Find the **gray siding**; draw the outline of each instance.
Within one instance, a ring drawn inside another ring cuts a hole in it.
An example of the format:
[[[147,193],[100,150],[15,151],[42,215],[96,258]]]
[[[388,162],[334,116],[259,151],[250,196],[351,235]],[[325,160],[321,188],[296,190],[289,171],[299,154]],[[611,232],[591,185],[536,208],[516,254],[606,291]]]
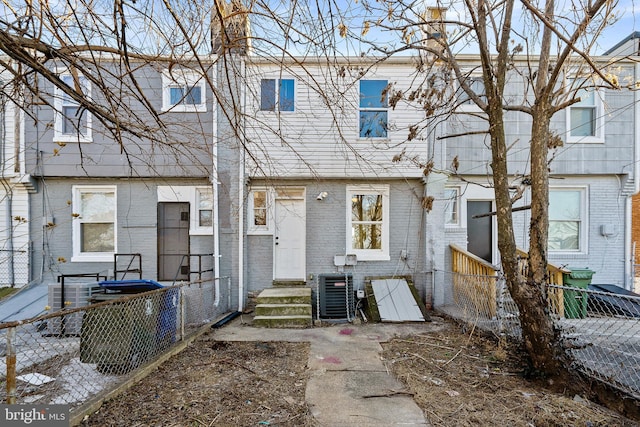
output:
[[[57,179],[51,178],[40,184],[47,190],[32,198],[32,217],[43,217],[54,220],[55,226],[42,228],[42,221],[31,221],[30,230],[35,255],[33,265],[33,277],[49,280],[60,274],[95,273],[108,274],[113,271],[113,262],[72,262],[72,205],[72,185],[117,185],[117,253],[142,253],[142,262],[143,278],[157,280],[157,185],[187,185],[184,180],[172,182],[164,180],[154,182],[137,180],[119,181],[104,179]],[[193,234],[190,238],[190,253],[213,253],[213,240],[211,236]],[[191,185],[207,185],[207,181],[191,181]]]
[[[624,172],[632,173],[633,169],[629,162],[635,156],[635,91],[624,88],[619,90],[601,90],[601,106],[597,113],[604,116],[604,140],[600,143],[569,142],[566,118],[567,110],[560,111],[552,119],[551,126],[553,130],[564,142],[563,146],[551,150],[549,154],[551,173],[560,175],[577,174],[619,174],[625,166]],[[446,145],[446,159],[443,167],[449,168],[454,158],[460,163],[458,173],[473,175],[490,175],[491,150],[489,136],[469,133],[488,130],[488,123],[484,120],[464,112],[475,109],[459,110],[457,115],[448,121],[446,127],[436,136],[457,135],[461,136],[443,140]],[[510,174],[526,174],[529,170],[529,148],[531,119],[528,115],[517,112],[506,112],[505,117],[505,130],[507,144],[510,148],[508,155]],[[518,91],[522,92],[524,85],[521,79],[511,78],[506,89],[506,99],[513,98],[514,103],[520,103],[523,95],[517,96]],[[614,71],[623,86],[635,81],[634,68],[624,65]]]
[[[320,182],[287,182],[288,185],[305,186],[307,195],[306,206],[306,261],[307,283],[316,286],[318,275],[344,271],[353,274],[355,288],[363,288],[365,278],[372,276],[400,276],[407,275],[412,277],[422,297],[430,298],[431,287],[426,278],[424,250],[425,245],[424,228],[425,221],[421,201],[425,186],[419,181],[380,181],[379,184],[390,184],[390,230],[389,261],[358,261],[357,266],[340,268],[334,266],[334,256],[346,254],[346,186],[363,183],[358,181],[341,181],[325,180]],[[248,248],[249,290],[259,290],[271,286],[273,275],[273,235],[250,235],[248,239]],[[316,201],[316,195],[322,191],[327,191],[330,195],[321,201]],[[399,257],[402,250],[407,252],[408,258],[405,262]]]
[[[120,103],[131,108],[140,117],[134,117],[119,106],[112,106],[114,114],[124,121],[123,127],[132,127],[146,135],[145,139],[134,138],[124,131],[122,146],[115,140],[114,136],[95,116],[92,120],[92,142],[69,142],[59,144],[54,141],[54,128],[55,116],[53,108],[47,105],[34,105],[31,116],[26,116],[26,159],[28,172],[35,176],[103,177],[128,176],[154,177],[195,176],[205,177],[210,175],[211,163],[213,95],[208,87],[206,92],[207,112],[162,112],[162,64],[157,66],[141,66],[133,72],[138,83],[165,127],[158,125],[152,115],[144,110],[142,103],[125,90],[120,93]],[[40,92],[53,105],[53,86],[42,78]],[[92,95],[96,102],[108,107],[96,87],[92,89]],[[116,81],[108,82],[114,89],[120,86]]]
[[[627,223],[625,208],[626,195],[624,195],[620,176],[600,176],[564,176],[551,182],[551,188],[570,187],[585,188],[587,199],[586,208],[587,236],[581,236],[587,239],[584,252],[578,253],[565,253],[554,251],[548,253],[549,262],[557,266],[580,268],[588,268],[596,272],[591,282],[614,284],[625,286],[625,234]],[[451,265],[451,250],[446,246],[445,263],[445,269],[437,275],[435,305],[453,303]],[[517,246],[526,251],[528,247],[528,236],[530,211],[513,212],[514,228]],[[467,241],[466,217],[462,216],[460,226],[446,228],[444,241],[447,246],[452,243],[466,249]],[[461,204],[465,204],[467,199],[473,199],[477,197],[469,187],[462,194]],[[528,205],[531,199],[530,192],[526,192],[516,206]],[[612,236],[603,236],[600,228],[604,225],[610,226],[614,232]],[[490,196],[490,189],[484,192]],[[458,181],[449,184],[462,184]]]
[[[424,110],[401,100],[395,108],[388,108],[389,138],[359,138],[359,79],[378,79],[385,80],[394,85],[394,90],[406,90],[426,78],[426,74],[419,74],[411,61],[400,63],[364,64],[360,66],[353,64],[346,66],[311,63],[301,65],[253,64],[248,68],[247,109],[247,138],[248,148],[253,156],[248,164],[249,174],[253,176],[292,177],[308,177],[319,176],[335,178],[348,177],[354,178],[383,176],[396,177],[406,176],[419,177],[421,170],[408,162],[394,162],[392,158],[404,151],[408,159],[414,156],[423,157],[426,153],[425,141],[419,138],[408,142],[409,128],[424,119]],[[260,82],[262,78],[287,78],[295,80],[295,111],[278,113],[269,111],[260,111]]]

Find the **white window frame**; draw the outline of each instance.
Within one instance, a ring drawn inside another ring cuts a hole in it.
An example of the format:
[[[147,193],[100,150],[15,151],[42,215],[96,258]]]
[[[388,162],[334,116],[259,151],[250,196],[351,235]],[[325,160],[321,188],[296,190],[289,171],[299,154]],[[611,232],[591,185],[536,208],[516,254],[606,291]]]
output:
[[[192,221],[190,235],[213,235],[213,188],[208,186],[195,187],[195,199],[192,205],[193,212],[191,215]],[[212,224],[209,226],[204,226],[200,225],[200,211],[209,209],[201,209],[200,206],[203,193],[209,193],[211,202],[211,218]]]
[[[579,254],[587,254],[588,250],[588,244],[589,216],[588,218],[589,207],[588,203],[589,197],[588,186],[554,186],[549,188],[549,192],[574,191],[580,192],[580,213],[579,236],[578,234],[579,242],[578,249],[574,250],[565,250],[549,249],[550,254],[558,255]],[[550,223],[552,221],[550,217],[549,219]]]
[[[254,187],[249,191],[246,203],[247,215],[247,233],[251,235],[272,235],[275,227],[274,219],[275,193],[273,189],[268,187]],[[266,202],[266,225],[255,225],[255,217],[254,194],[256,192],[265,192]]]
[[[456,93],[456,102],[458,102],[458,110],[463,111],[477,112],[482,111],[480,108],[473,100],[464,90],[458,82]],[[484,98],[486,103],[486,88],[484,85],[484,82],[482,74],[477,72],[468,72],[466,75],[466,79],[473,81],[477,81],[482,82],[482,87],[485,89],[485,93],[481,94],[476,93],[480,98]],[[459,102],[460,97],[464,97],[464,101]],[[469,88],[473,90],[473,85]]]
[[[275,112],[283,114],[294,114],[297,110],[297,103],[298,83],[295,78],[287,76],[279,76],[277,77],[263,77],[259,80],[260,84],[259,89],[258,106],[258,110],[265,113],[273,113]],[[280,107],[280,83],[283,81],[293,81],[293,110],[282,110]],[[262,82],[266,80],[275,80],[274,99],[274,109],[262,109],[262,99],[263,95],[262,90]]]
[[[72,262],[112,262],[114,254],[117,252],[118,244],[117,234],[118,228],[117,220],[118,216],[117,211],[117,186],[113,185],[102,185],[98,186],[82,185],[74,185],[72,188],[72,206],[74,210],[73,214],[79,214],[79,216],[73,218],[72,225],[72,243],[73,249]],[[82,244],[81,239],[81,224],[85,222],[82,219],[82,212],[78,211],[81,205],[81,195],[84,193],[101,193],[114,193],[114,216],[113,220],[114,232],[114,250],[109,252],[82,252],[81,249]]]
[[[207,112],[206,89],[206,80],[203,75],[193,70],[179,69],[172,69],[170,73],[168,69],[162,72],[162,112]],[[199,87],[201,92],[200,104],[189,104],[182,102],[175,104],[171,104],[171,88],[179,87],[186,88],[187,92],[192,87]]]
[[[444,192],[444,215],[445,227],[452,228],[460,226],[461,209],[460,208],[461,200],[459,187],[445,187]],[[449,223],[449,214],[450,210],[449,207],[453,202],[453,212],[455,215],[455,221]],[[449,196],[446,192],[450,192],[454,192],[454,196]]]
[[[392,84],[388,78],[378,78],[374,76],[367,78],[362,78],[358,83],[358,104],[357,135],[359,140],[369,140],[384,141],[390,139],[390,133],[391,113],[392,109],[389,104],[389,92],[386,93],[386,98],[383,106],[378,106],[371,107],[365,106],[361,106],[362,93],[361,86],[362,82],[371,81],[382,81],[386,82],[385,88]],[[385,129],[386,135],[382,136],[377,136],[373,135],[365,136],[361,136],[361,129],[362,113],[367,113],[369,112],[382,112],[386,113],[386,118]]]
[[[55,111],[54,126],[54,142],[92,142],[92,114],[74,101],[64,102],[67,96],[63,90],[56,86],[54,90],[54,107]],[[66,105],[78,107],[82,114],[86,115],[86,128],[84,133],[81,132],[65,133],[63,128],[65,117],[63,113],[63,109]],[[86,85],[82,89],[86,91],[85,97],[90,100],[91,98],[91,82],[81,74],[78,74],[81,84]],[[73,74],[67,70],[62,70],[58,69],[56,72],[61,80],[70,79],[73,83]]]
[[[356,254],[358,261],[386,261],[390,260],[389,249],[389,243],[390,237],[389,228],[390,220],[389,213],[390,195],[389,185],[351,185],[346,187],[346,254]],[[381,238],[382,240],[381,249],[359,249],[353,248],[352,225],[352,196],[357,194],[364,195],[382,195],[382,201],[383,205]]]
[[[581,92],[586,90],[593,91],[593,95],[594,103],[592,107],[594,111],[595,129],[594,135],[584,136],[572,135],[572,131],[574,127],[571,120],[571,115],[572,109],[583,108],[588,108],[589,106],[574,104],[566,108],[565,112],[566,126],[566,138],[568,143],[605,143],[605,125],[604,102],[604,91],[602,88],[590,87],[594,84],[587,81],[585,89],[577,89],[576,80],[586,80],[575,76],[567,79],[567,87],[571,88],[576,91],[574,96],[579,97]]]

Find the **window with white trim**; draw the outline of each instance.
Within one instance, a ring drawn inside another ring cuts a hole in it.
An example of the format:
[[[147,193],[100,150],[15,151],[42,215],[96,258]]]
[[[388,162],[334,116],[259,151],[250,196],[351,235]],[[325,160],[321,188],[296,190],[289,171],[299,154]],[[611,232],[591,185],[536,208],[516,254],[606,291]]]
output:
[[[375,186],[360,185],[347,187],[347,237],[346,246],[348,254],[356,254],[359,260],[389,260],[389,187],[385,185]]]
[[[361,80],[359,86],[360,90],[359,95],[359,138],[387,138],[388,134],[388,80]]]
[[[445,206],[444,212],[445,218],[445,226],[455,226],[459,225],[459,188],[445,188],[444,192]]]
[[[117,231],[116,212],[117,206],[115,186],[73,186],[73,198],[72,202],[73,212],[73,256],[72,261],[112,261],[117,247]]]
[[[566,252],[586,252],[587,219],[586,192],[586,188],[551,188],[549,191],[549,223],[548,246],[549,251]]]
[[[54,97],[55,116],[54,131],[54,140],[62,142],[75,141],[87,142],[91,141],[91,114],[84,108],[70,95],[59,87],[56,87]],[[89,99],[91,98],[91,89],[90,82],[82,75],[73,75],[69,73],[62,73],[59,78],[71,89],[76,92],[80,96]]]
[[[196,195],[197,221],[197,227],[202,228],[209,228],[213,227],[213,192],[212,188],[196,188]]]
[[[603,133],[604,121],[602,93],[594,87],[590,87],[591,83],[584,79],[572,79],[574,87],[579,87],[575,94],[575,98],[580,98],[580,101],[568,107],[567,116],[568,142],[603,142]]]
[[[295,110],[295,83],[293,79],[261,79],[260,110],[265,111],[272,111],[291,112]]]
[[[248,233],[253,234],[268,234],[272,233],[273,212],[273,196],[272,191],[266,188],[255,188],[249,192],[247,203],[247,211]]]
[[[486,102],[486,92],[483,77],[480,75],[474,75],[472,74],[466,78],[466,83],[471,91],[479,97],[482,101]],[[475,102],[467,92],[460,86],[458,88],[458,94],[457,96],[459,105],[464,108],[473,107],[477,108],[477,104]]]
[[[174,70],[163,72],[162,76],[163,90],[163,111],[184,112],[206,112],[206,90],[205,80],[202,75],[194,71],[174,69]]]

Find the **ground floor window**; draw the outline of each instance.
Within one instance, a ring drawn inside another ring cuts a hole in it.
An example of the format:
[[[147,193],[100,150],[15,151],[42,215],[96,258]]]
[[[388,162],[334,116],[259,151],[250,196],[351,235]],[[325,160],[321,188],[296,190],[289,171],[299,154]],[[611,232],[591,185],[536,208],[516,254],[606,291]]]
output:
[[[73,186],[73,193],[73,260],[84,261],[111,261],[116,250],[116,186]]]
[[[586,188],[552,188],[549,192],[549,226],[548,247],[550,251],[571,252],[583,252],[586,248]]]
[[[356,254],[359,260],[389,260],[389,187],[385,185],[377,186],[361,185],[361,186],[347,186],[347,240],[346,245],[348,254]]]

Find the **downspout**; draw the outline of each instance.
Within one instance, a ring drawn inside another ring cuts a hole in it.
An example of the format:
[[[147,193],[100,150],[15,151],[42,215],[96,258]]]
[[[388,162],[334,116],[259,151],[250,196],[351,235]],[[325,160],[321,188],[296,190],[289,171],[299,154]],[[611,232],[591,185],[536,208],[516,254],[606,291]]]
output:
[[[633,198],[629,195],[626,199],[625,216],[627,219],[625,222],[625,245],[624,254],[626,262],[625,263],[625,287],[629,290],[634,290],[634,285],[633,268],[631,264],[634,258],[634,254],[632,254],[632,232],[633,210],[632,211]],[[640,93],[634,91],[634,148],[633,176],[634,184],[633,195],[637,195],[640,191],[640,169],[638,163],[640,159]],[[637,80],[640,75],[640,64],[635,63],[635,76]]]
[[[241,312],[244,310],[244,219],[244,164],[244,147],[239,154],[238,179],[238,269],[238,311]],[[245,84],[242,84],[240,90],[240,112],[234,112],[234,114],[240,114],[239,121],[240,136],[243,137],[245,128],[243,121],[245,106],[245,99],[246,95]],[[241,55],[240,66],[241,80],[245,75],[245,58]],[[243,147],[246,145],[242,144]]]
[[[13,217],[12,210],[12,203],[13,193],[11,189],[8,189],[7,193],[6,206],[6,226],[8,231],[8,235],[7,250],[9,259],[8,268],[8,279],[10,287],[15,287],[15,267],[13,233],[12,221]],[[4,149],[4,143],[3,146]]]
[[[213,144],[212,151],[213,170],[212,171],[211,182],[213,190],[213,229],[214,251],[213,255],[214,269],[214,291],[215,295],[214,300],[214,307],[218,307],[220,302],[220,254],[219,231],[219,199],[218,195],[219,187],[218,160],[217,114],[218,110],[217,98],[213,96],[212,113],[213,114],[212,127]],[[217,66],[213,67],[212,86],[212,90],[217,90]]]
[[[13,219],[12,206],[13,192],[11,186],[7,184],[5,174],[7,166],[7,159],[6,154],[7,144],[6,113],[7,103],[4,98],[2,101],[2,110],[0,118],[1,133],[0,140],[0,168],[2,168],[2,183],[5,188],[6,197],[5,214],[6,227],[8,235],[7,237],[8,267],[8,282],[11,287],[15,287],[15,262],[13,249],[14,247],[14,232],[12,224]],[[15,138],[19,136],[19,123],[14,123],[14,146],[16,141]],[[14,111],[14,120],[17,117]]]

